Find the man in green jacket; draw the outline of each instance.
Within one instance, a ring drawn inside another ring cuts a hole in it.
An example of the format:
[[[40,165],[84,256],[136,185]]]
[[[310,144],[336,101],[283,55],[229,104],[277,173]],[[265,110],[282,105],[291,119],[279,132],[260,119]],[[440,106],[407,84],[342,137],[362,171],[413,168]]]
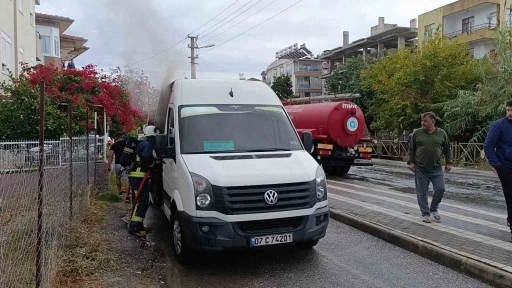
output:
[[[439,120],[433,112],[427,112],[422,114],[422,128],[415,131],[410,139],[409,152],[409,160],[410,170],[415,173],[415,180],[418,203],[423,217],[423,222],[431,223],[431,215],[435,220],[440,221],[441,217],[438,211],[438,208],[445,191],[445,183],[441,160],[441,156],[444,155],[446,159],[445,173],[450,172],[452,168],[452,163],[450,142],[445,131],[436,126],[436,122]],[[429,209],[427,194],[430,182],[432,182],[434,192],[431,204]]]

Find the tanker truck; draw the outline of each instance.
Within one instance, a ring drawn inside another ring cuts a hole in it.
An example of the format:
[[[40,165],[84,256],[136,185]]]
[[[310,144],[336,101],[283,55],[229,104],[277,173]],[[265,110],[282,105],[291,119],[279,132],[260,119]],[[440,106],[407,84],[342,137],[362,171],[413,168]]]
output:
[[[323,168],[326,173],[335,176],[342,176],[349,172],[351,166],[372,166],[372,147],[367,144],[371,143],[371,139],[365,137],[365,132],[366,128],[364,115],[361,109],[355,103],[348,101],[343,101],[339,102],[329,102],[310,104],[284,106],[300,136],[305,132],[309,132],[313,135],[314,145],[310,153]]]

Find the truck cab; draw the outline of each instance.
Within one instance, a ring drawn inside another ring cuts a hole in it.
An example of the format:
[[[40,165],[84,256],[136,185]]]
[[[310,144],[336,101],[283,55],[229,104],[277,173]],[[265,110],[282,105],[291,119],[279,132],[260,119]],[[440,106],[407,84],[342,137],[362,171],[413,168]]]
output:
[[[152,189],[151,200],[156,206],[160,206],[171,223],[175,257],[180,262],[190,261],[191,253],[198,251],[219,251],[237,249],[257,249],[261,247],[279,247],[285,245],[296,245],[302,247],[312,247],[325,236],[329,218],[326,177],[322,168],[308,152],[313,146],[312,134],[305,133],[300,139],[277,95],[264,83],[252,81],[187,79],[174,81],[162,91],[155,121],[158,131],[156,152],[162,159],[160,188]]]

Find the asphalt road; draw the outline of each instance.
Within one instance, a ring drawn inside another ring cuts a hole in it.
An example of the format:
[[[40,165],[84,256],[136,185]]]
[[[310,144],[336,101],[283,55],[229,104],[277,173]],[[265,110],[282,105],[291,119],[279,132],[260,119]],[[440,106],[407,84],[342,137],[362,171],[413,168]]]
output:
[[[304,251],[293,248],[253,252],[215,253],[205,255],[193,266],[182,266],[173,259],[170,229],[162,212],[156,210],[151,207],[148,212],[146,220],[153,230],[148,236],[164,252],[166,260],[164,287],[325,287],[426,287],[490,287],[480,282],[388,243],[331,219],[326,237],[312,250]]]

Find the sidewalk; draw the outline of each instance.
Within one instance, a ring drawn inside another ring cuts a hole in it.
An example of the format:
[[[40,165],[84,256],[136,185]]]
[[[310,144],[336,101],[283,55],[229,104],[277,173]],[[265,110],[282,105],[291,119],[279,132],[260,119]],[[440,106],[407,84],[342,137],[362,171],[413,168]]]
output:
[[[403,193],[386,187],[345,179],[338,180],[328,180],[329,196],[329,204],[331,208],[331,217],[369,233],[449,267],[500,287],[512,287],[512,247],[510,230],[506,223],[506,212],[483,207],[444,199],[440,206],[441,223],[422,223],[415,194]]]

